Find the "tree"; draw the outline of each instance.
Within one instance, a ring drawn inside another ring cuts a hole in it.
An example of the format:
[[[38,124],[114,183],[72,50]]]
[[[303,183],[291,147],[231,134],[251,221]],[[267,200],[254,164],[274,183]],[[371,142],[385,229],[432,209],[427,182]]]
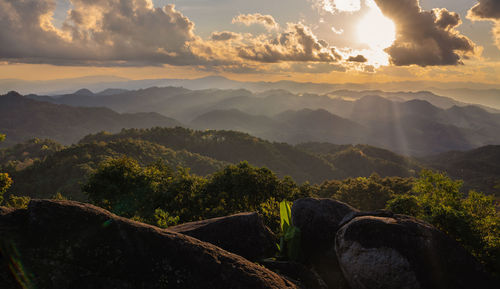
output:
[[[126,157],[115,159],[102,163],[99,168],[94,174],[90,176],[89,180],[81,189],[87,194],[90,201],[119,215],[131,218],[136,215],[144,215],[149,205],[156,186],[158,185],[154,178],[156,171],[150,170],[146,171],[141,168],[137,161]]]
[[[500,272],[500,217],[496,210],[494,198],[471,190],[467,196],[460,192],[462,182],[452,180],[444,173],[423,170],[414,184],[411,194],[397,196],[388,202],[387,208],[393,212],[411,215],[430,223],[454,238],[488,267],[493,272]]]
[[[393,192],[386,186],[381,185],[381,179],[377,174],[373,174],[368,178],[362,177],[354,178],[350,178],[344,181],[334,196],[337,199],[347,203],[361,210],[366,211],[385,208],[387,201],[391,199]]]
[[[12,184],[12,180],[7,173],[0,173],[0,204],[2,204],[3,200],[3,196]]]
[[[5,173],[0,173],[0,204],[2,204],[3,200],[3,196],[8,189],[9,189],[13,182],[9,175]],[[5,135],[1,134],[0,135],[0,142],[4,140],[5,139]]]

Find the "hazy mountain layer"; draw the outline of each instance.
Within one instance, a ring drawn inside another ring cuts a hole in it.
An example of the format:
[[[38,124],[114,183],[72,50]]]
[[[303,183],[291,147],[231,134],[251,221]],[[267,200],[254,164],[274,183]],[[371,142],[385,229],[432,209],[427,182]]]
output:
[[[14,92],[0,96],[0,131],[8,136],[4,142],[0,144],[2,146],[12,145],[35,137],[42,138],[50,138],[62,143],[67,144],[74,143],[87,134],[93,133],[104,130],[115,132],[119,131],[123,128],[143,128],[157,126],[167,127],[180,125],[177,121],[153,112],[148,113],[122,114],[117,113],[107,108],[98,107],[86,108],[54,104],[47,102],[36,101],[22,96]]]

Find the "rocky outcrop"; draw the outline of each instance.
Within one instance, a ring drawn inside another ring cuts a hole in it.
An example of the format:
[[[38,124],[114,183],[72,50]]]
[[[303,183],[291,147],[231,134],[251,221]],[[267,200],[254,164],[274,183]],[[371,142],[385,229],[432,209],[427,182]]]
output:
[[[244,257],[249,260],[255,261],[264,258],[275,255],[276,249],[276,239],[273,234],[264,224],[260,216],[256,213],[240,213],[240,214],[194,222],[186,223],[169,228],[169,230],[187,235],[215,245],[223,249]]]
[[[307,257],[321,255],[326,251],[333,247],[336,233],[339,228],[340,224],[346,215],[357,212],[357,210],[342,202],[331,199],[304,198],[295,201],[291,209],[293,225],[299,228],[302,233],[301,246],[302,250]]]
[[[339,264],[351,288],[356,289],[378,288],[383,289],[399,289],[403,288],[414,289],[444,289],[497,288],[475,259],[456,242],[432,226],[413,218],[400,215],[393,215],[392,217],[374,216],[359,216],[355,217],[342,227],[337,233],[335,246]]]
[[[287,277],[302,288],[305,289],[329,289],[329,288],[320,275],[313,269],[308,267],[301,263],[290,261],[282,261],[270,259],[266,259],[259,262],[264,266],[269,269],[282,275]]]
[[[0,216],[0,282],[5,289],[16,288],[71,288],[75,289],[114,288],[197,288],[297,288],[293,284],[276,274],[237,255],[228,252],[213,245],[185,235],[120,218],[102,209],[90,205],[67,201],[47,201],[35,200],[30,203],[28,209],[10,211],[2,210]]]
[[[333,288],[337,289],[348,288],[337,261],[334,245],[336,234],[346,216],[357,214],[359,211],[344,203],[331,199],[304,198],[295,201],[292,207],[292,223],[301,230],[301,249],[306,263],[311,266],[322,278],[329,288]]]
[[[265,227],[257,214],[247,213],[180,225],[166,230],[128,220],[91,205],[68,201],[32,201],[27,209],[9,209],[0,207],[0,283],[2,289],[27,288],[68,288],[83,289],[106,288],[114,289],[141,288],[245,288],[361,289],[468,289],[472,288],[493,289],[495,284],[477,261],[454,240],[429,224],[407,216],[395,215],[388,211],[358,212],[342,202],[323,199],[303,199],[295,202],[292,211],[294,225],[302,230],[305,242],[303,250],[309,254],[299,263],[271,259],[261,260],[264,267],[214,245],[217,244],[239,254],[259,259],[266,250],[252,246],[268,246],[274,243],[272,234]],[[247,235],[249,240],[240,239]]]

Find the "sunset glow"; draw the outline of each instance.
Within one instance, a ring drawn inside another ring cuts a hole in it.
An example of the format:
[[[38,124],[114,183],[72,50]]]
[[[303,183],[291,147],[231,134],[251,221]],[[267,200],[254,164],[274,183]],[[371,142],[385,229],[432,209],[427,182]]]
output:
[[[393,21],[384,16],[378,8],[372,8],[359,22],[357,26],[357,33],[358,41],[365,44],[369,45],[373,49],[384,49],[392,45],[392,44],[396,38],[396,30],[395,25]]]

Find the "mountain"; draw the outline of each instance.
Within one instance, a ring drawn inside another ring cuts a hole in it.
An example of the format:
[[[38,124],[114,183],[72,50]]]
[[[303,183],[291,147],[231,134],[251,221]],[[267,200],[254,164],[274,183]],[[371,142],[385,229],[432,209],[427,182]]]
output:
[[[456,179],[460,179],[464,180],[464,190],[473,189],[495,194],[496,198],[500,198],[500,145],[491,145],[467,151],[453,151],[419,159],[427,166],[436,170],[445,171],[452,177]]]
[[[190,126],[197,129],[233,130],[249,133],[258,136],[265,134],[270,131],[274,132],[280,128],[281,124],[269,117],[260,115],[254,115],[248,114],[236,109],[230,109],[228,110],[214,110],[201,115],[190,122]]]
[[[274,171],[281,177],[288,175],[298,182],[308,181],[319,184],[327,180],[355,177],[369,177],[373,172],[383,177],[393,176],[414,177],[423,167],[447,172],[451,177],[464,180],[464,191],[471,189],[479,190],[489,194],[499,194],[500,178],[500,146],[488,146],[469,151],[455,151],[418,159],[400,155],[385,149],[366,145],[337,145],[329,143],[311,142],[293,146],[283,143],[270,142],[242,133],[230,131],[197,131],[178,127],[174,128],[128,129],[115,134],[103,132],[86,136],[77,144],[67,147],[61,145],[53,141],[36,139],[4,149],[0,149],[0,170],[8,173],[14,178],[14,186],[10,192],[14,193],[18,192],[35,197],[50,197],[56,192],[81,200],[85,199],[80,190],[80,185],[93,170],[103,161],[124,156],[128,156],[138,160],[140,164],[147,165],[161,159],[165,164],[174,169],[178,166],[191,168],[191,172],[200,175],[206,175],[221,169],[226,165],[246,160],[253,165],[266,167]]]
[[[500,114],[489,112],[477,106],[462,106],[454,105],[448,108],[437,107],[427,100],[418,99],[404,100],[411,97],[412,93],[399,93],[398,100],[391,100],[386,97],[375,94],[349,100],[314,94],[294,94],[284,90],[273,90],[257,93],[246,90],[221,90],[217,89],[193,90],[176,87],[154,87],[146,89],[102,94],[83,89],[74,94],[50,97],[51,102],[68,104],[74,106],[104,106],[122,113],[154,112],[177,119],[198,129],[218,129],[239,130],[268,140],[293,143],[317,141],[341,144],[367,144],[388,149],[402,154],[420,156],[455,150],[467,150],[486,145],[500,143]],[[421,98],[435,98],[432,94],[423,92],[412,94]],[[389,93],[371,91],[385,95],[392,95]],[[30,95],[30,99],[44,97]]]
[[[270,142],[244,133],[232,131],[218,131],[212,130],[198,131],[178,127],[172,128],[132,129],[122,131],[116,134],[95,134],[84,137],[79,143],[100,142],[106,142],[129,138],[148,141],[176,150],[184,150],[229,163],[237,163],[241,161],[247,161],[254,166],[265,166],[281,176],[289,175],[299,182],[309,181],[317,183],[336,175],[336,170],[326,161],[312,154],[299,150],[288,144]]]
[[[104,130],[114,132],[120,131],[123,128],[144,128],[157,126],[168,127],[181,125],[173,119],[154,113],[119,114],[107,108],[100,108],[94,107],[90,108],[76,107],[68,106],[33,100],[23,96],[15,92],[11,92],[0,96],[0,131],[7,135],[6,141],[0,145],[5,146],[9,146],[35,137],[42,138],[49,138],[65,144],[74,143],[84,136],[88,134]]]
[[[455,106],[448,109],[440,109],[426,101],[418,100],[413,100],[401,103],[393,102],[378,96],[366,96],[354,103],[351,119],[367,126],[370,132],[368,144],[383,147],[401,153],[409,155],[425,155],[453,150],[467,150],[490,144],[500,143],[500,137],[497,132],[500,131],[500,121],[499,114],[492,114],[476,106],[460,107]]]
[[[489,107],[500,109],[500,88],[496,87],[489,87],[485,86],[474,88],[460,88],[463,86],[458,86],[451,88],[430,88],[435,92],[445,96],[451,97],[459,101],[470,103],[478,104]]]
[[[10,193],[20,193],[39,198],[47,198],[58,192],[75,199],[82,200],[86,199],[80,190],[80,185],[87,177],[103,161],[124,156],[128,156],[138,160],[141,165],[148,165],[161,159],[165,164],[174,169],[178,166],[191,168],[191,172],[201,175],[213,173],[228,164],[247,160],[251,165],[268,167],[281,177],[288,176],[301,183],[307,181],[318,184],[328,180],[350,177],[369,176],[375,172],[382,176],[414,176],[420,167],[407,159],[385,150],[367,146],[338,146],[330,144],[315,143],[293,146],[283,143],[270,142],[243,133],[231,131],[196,131],[178,127],[174,128],[128,129],[114,134],[104,132],[86,136],[77,144],[65,147],[53,141],[36,139],[4,149],[0,149],[0,171],[8,172],[14,180],[14,186],[10,189]],[[335,152],[331,151],[326,152],[317,150],[319,146],[331,148],[340,147]]]
[[[411,81],[383,83],[347,83],[339,84],[285,81],[287,80],[272,82],[248,82],[232,80],[221,76],[210,76],[194,79],[154,79],[132,80],[124,78],[109,76],[91,76],[87,77],[46,81],[28,81],[13,79],[0,79],[0,93],[14,90],[26,94],[32,93],[54,95],[67,94],[83,87],[95,92],[102,91],[109,89],[128,90],[137,90],[152,87],[160,87],[175,86],[193,90],[216,89],[245,89],[256,93],[271,90],[285,90],[298,94],[312,93],[317,94],[328,94],[337,91],[360,91],[363,95],[372,94],[368,91],[385,91],[384,97],[394,100],[406,101],[414,98],[426,100],[441,108],[448,108],[452,105],[470,104],[483,105],[485,109],[494,108],[500,110],[500,85],[494,84],[463,82]]]
[[[128,129],[116,134],[96,134],[87,136],[79,143],[106,142],[122,139],[139,139],[162,145],[175,150],[185,150],[225,162],[236,163],[245,160],[256,166],[264,166],[274,171],[281,176],[289,175],[299,182],[309,181],[313,183],[319,183],[328,179],[337,179],[346,176],[364,176],[376,172],[386,176],[385,172],[376,169],[366,174],[344,172],[326,159],[319,152],[308,149],[301,145],[294,146],[284,143],[271,142],[243,133],[231,131],[197,131],[178,127],[176,128]],[[405,176],[415,174],[409,171],[418,168],[413,163],[409,165],[408,159],[385,150],[365,146],[363,150],[367,151],[367,156],[383,161],[387,157],[391,162],[401,164],[402,170],[393,175]],[[341,151],[352,148],[350,146],[342,146]],[[357,161],[352,159],[353,163]]]
[[[392,176],[413,177],[423,168],[418,162],[411,158],[399,155],[388,150],[366,145],[336,145],[328,143],[321,143],[313,142],[311,143],[305,143],[297,145],[297,148],[313,153],[322,157],[343,173],[341,178],[345,178],[357,176],[367,177],[375,172],[383,177]]]
[[[284,135],[282,140],[291,143],[297,143],[314,141],[315,142],[329,142],[337,144],[356,143],[364,143],[366,140],[364,136],[368,133],[367,128],[353,121],[339,117],[323,109],[314,110],[308,109],[304,109],[299,111],[286,111],[276,116],[275,119],[287,124],[282,133]]]
[[[242,131],[265,139],[293,144],[304,142],[318,141],[329,142],[341,144],[345,143],[362,142],[364,141],[363,135],[367,133],[366,128],[354,122],[337,116],[330,113],[325,110],[317,110],[305,109],[297,111],[287,111],[279,114],[273,117],[262,116],[248,114],[236,109],[229,110],[215,110],[202,115],[193,120],[190,124],[193,127],[199,129],[220,129]]]
[[[141,165],[148,165],[160,159],[168,166],[174,169],[178,166],[190,168],[192,173],[200,175],[207,175],[223,168],[227,163],[182,150],[175,151],[158,144],[136,139],[121,139],[114,141],[85,143],[62,148],[55,150],[48,154],[44,153],[44,149],[38,145],[41,141],[35,142],[31,141],[21,145],[17,145],[12,149],[0,150],[0,155],[5,159],[11,158],[10,163],[0,163],[15,181],[11,191],[15,193],[21,192],[25,195],[38,198],[49,198],[58,192],[77,200],[85,200],[86,196],[81,193],[80,187],[90,173],[97,168],[100,163],[111,158],[130,157],[138,160]],[[25,158],[20,162],[12,164],[12,157],[16,156],[15,152],[24,147],[24,148],[40,147],[38,152],[32,149],[29,160]],[[26,163],[32,164],[26,167]]]
[[[327,95],[335,98],[339,98],[353,101],[358,100],[366,96],[371,96],[376,95],[395,102],[404,102],[414,100],[423,100],[428,102],[437,107],[444,109],[448,109],[454,106],[469,106],[473,104],[491,113],[499,113],[500,109],[496,109],[492,107],[500,107],[500,105],[488,106],[476,103],[472,100],[462,102],[450,97],[438,95],[430,91],[418,91],[414,92],[410,91],[402,92],[404,91],[391,92],[379,90],[365,90],[361,91],[347,90],[339,90],[328,93]]]

